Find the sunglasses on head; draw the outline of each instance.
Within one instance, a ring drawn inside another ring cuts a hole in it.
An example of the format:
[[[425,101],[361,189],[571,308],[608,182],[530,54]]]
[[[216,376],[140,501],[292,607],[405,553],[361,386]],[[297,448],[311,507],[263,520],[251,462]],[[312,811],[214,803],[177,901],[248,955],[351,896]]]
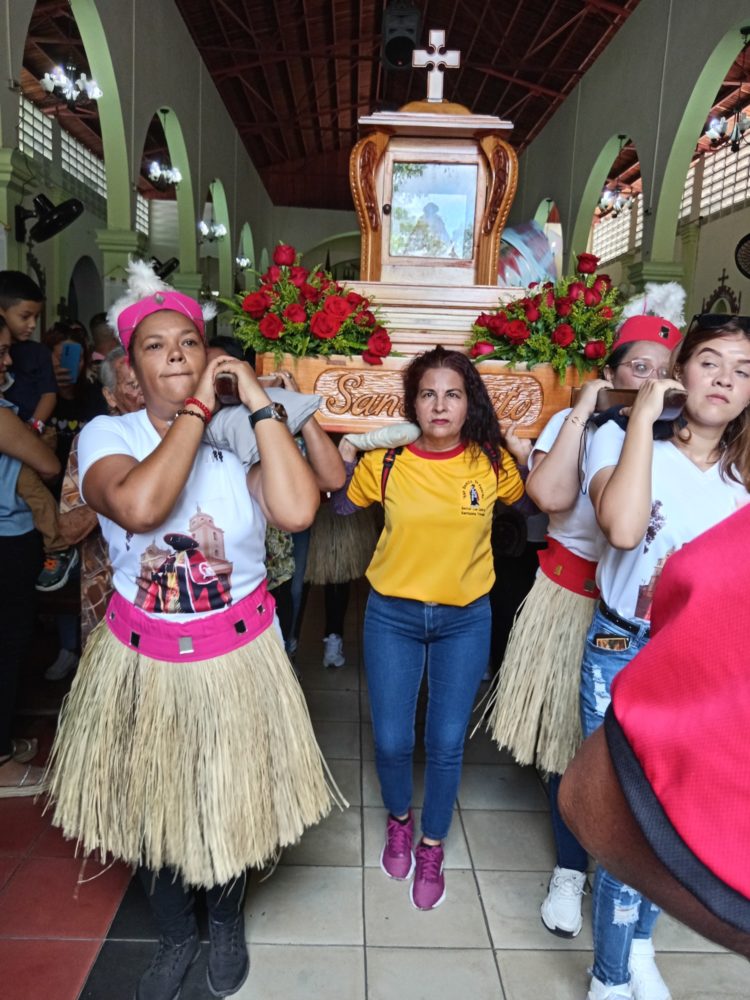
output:
[[[718,313],[695,314],[689,325],[687,334],[697,329],[709,330],[720,329],[730,324],[733,324],[739,327],[745,332],[750,334],[750,316],[737,315]]]

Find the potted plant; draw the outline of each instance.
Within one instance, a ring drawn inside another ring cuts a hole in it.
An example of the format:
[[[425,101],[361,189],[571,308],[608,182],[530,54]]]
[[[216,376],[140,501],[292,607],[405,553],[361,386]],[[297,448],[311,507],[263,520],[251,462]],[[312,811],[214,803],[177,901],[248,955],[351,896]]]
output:
[[[366,365],[379,366],[391,352],[391,341],[387,331],[379,321],[377,309],[371,300],[337,282],[330,273],[318,268],[310,271],[300,265],[300,256],[292,245],[280,244],[274,249],[272,266],[260,277],[260,288],[255,292],[239,294],[223,303],[229,308],[235,336],[242,345],[253,349],[260,358],[260,369],[265,372],[271,368],[265,355],[271,355],[275,367],[290,363],[289,359],[319,358],[325,366],[333,356],[359,356]]]
[[[507,363],[510,368],[521,366],[531,369],[540,364],[549,364],[563,384],[572,366],[580,378],[598,368],[611,349],[617,321],[622,311],[617,292],[607,274],[597,274],[598,258],[585,252],[577,257],[577,273],[552,282],[531,285],[524,296],[489,313],[481,313],[472,325],[472,334],[468,343],[470,356],[476,361],[500,360]]]

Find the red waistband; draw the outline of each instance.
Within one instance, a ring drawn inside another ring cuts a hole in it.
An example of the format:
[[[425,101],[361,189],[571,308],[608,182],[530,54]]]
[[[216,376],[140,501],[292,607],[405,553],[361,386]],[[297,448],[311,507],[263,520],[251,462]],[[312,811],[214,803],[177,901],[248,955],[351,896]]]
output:
[[[578,556],[552,537],[547,536],[547,548],[539,551],[538,556],[541,570],[548,578],[562,587],[581,596],[597,600],[600,596],[600,592],[596,584],[595,578],[597,563]]]
[[[269,627],[274,621],[275,601],[268,591],[265,579],[255,590],[237,603],[215,614],[174,622],[166,616],[151,617],[116,592],[112,596],[105,615],[106,624],[114,636],[125,645],[152,659],[172,662],[205,660],[217,657],[246,645]]]

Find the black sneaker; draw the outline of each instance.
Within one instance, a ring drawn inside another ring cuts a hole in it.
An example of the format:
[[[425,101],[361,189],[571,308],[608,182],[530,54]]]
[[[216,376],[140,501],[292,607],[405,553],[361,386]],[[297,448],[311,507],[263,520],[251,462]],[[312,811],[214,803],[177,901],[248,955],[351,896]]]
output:
[[[45,560],[43,568],[34,586],[37,591],[55,591],[65,586],[73,569],[78,565],[79,559],[77,548],[72,545],[69,549],[49,554]]]
[[[225,997],[238,991],[247,978],[250,965],[248,952],[244,934],[244,916],[241,911],[235,918],[220,923],[209,917],[209,927],[210,945],[207,970],[207,983],[211,994],[216,997]]]
[[[195,931],[191,936],[181,943],[176,944],[166,937],[160,938],[157,952],[148,968],[139,981],[134,1000],[178,1000],[185,977],[191,965],[197,960],[201,950],[199,936]]]

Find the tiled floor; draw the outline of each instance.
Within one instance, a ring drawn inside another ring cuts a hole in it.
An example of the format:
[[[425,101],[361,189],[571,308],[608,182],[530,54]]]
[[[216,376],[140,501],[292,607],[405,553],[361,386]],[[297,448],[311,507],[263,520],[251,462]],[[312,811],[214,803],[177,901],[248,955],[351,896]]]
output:
[[[247,1000],[451,1000],[585,1000],[591,954],[590,923],[573,942],[554,937],[544,929],[537,914],[553,859],[545,793],[534,771],[510,764],[481,733],[468,743],[463,781],[446,853],[448,898],[438,910],[424,914],[410,907],[407,885],[387,880],[378,867],[384,820],[373,762],[373,748],[358,640],[363,593],[353,595],[346,649],[348,666],[339,672],[322,670],[319,604],[312,595],[298,661],[319,738],[350,808],[333,814],[284,857],[272,877],[253,876],[247,898],[247,933],[251,949],[252,971],[238,997]],[[0,984],[2,1000],[76,1000],[85,977],[81,972],[97,959],[79,997],[89,1000],[131,1000],[140,971],[153,951],[154,929],[140,887],[131,883],[102,947],[103,925],[116,909],[125,876],[116,869],[73,892],[77,868],[34,806],[19,799],[14,821],[0,813]],[[726,1000],[749,997],[747,964],[663,916],[656,935],[660,966],[676,1000]],[[181,1000],[207,999],[204,952],[187,977]],[[417,761],[415,806],[421,805],[423,765]],[[86,903],[107,896],[109,917]],[[33,836],[33,846],[24,845],[24,833]]]

